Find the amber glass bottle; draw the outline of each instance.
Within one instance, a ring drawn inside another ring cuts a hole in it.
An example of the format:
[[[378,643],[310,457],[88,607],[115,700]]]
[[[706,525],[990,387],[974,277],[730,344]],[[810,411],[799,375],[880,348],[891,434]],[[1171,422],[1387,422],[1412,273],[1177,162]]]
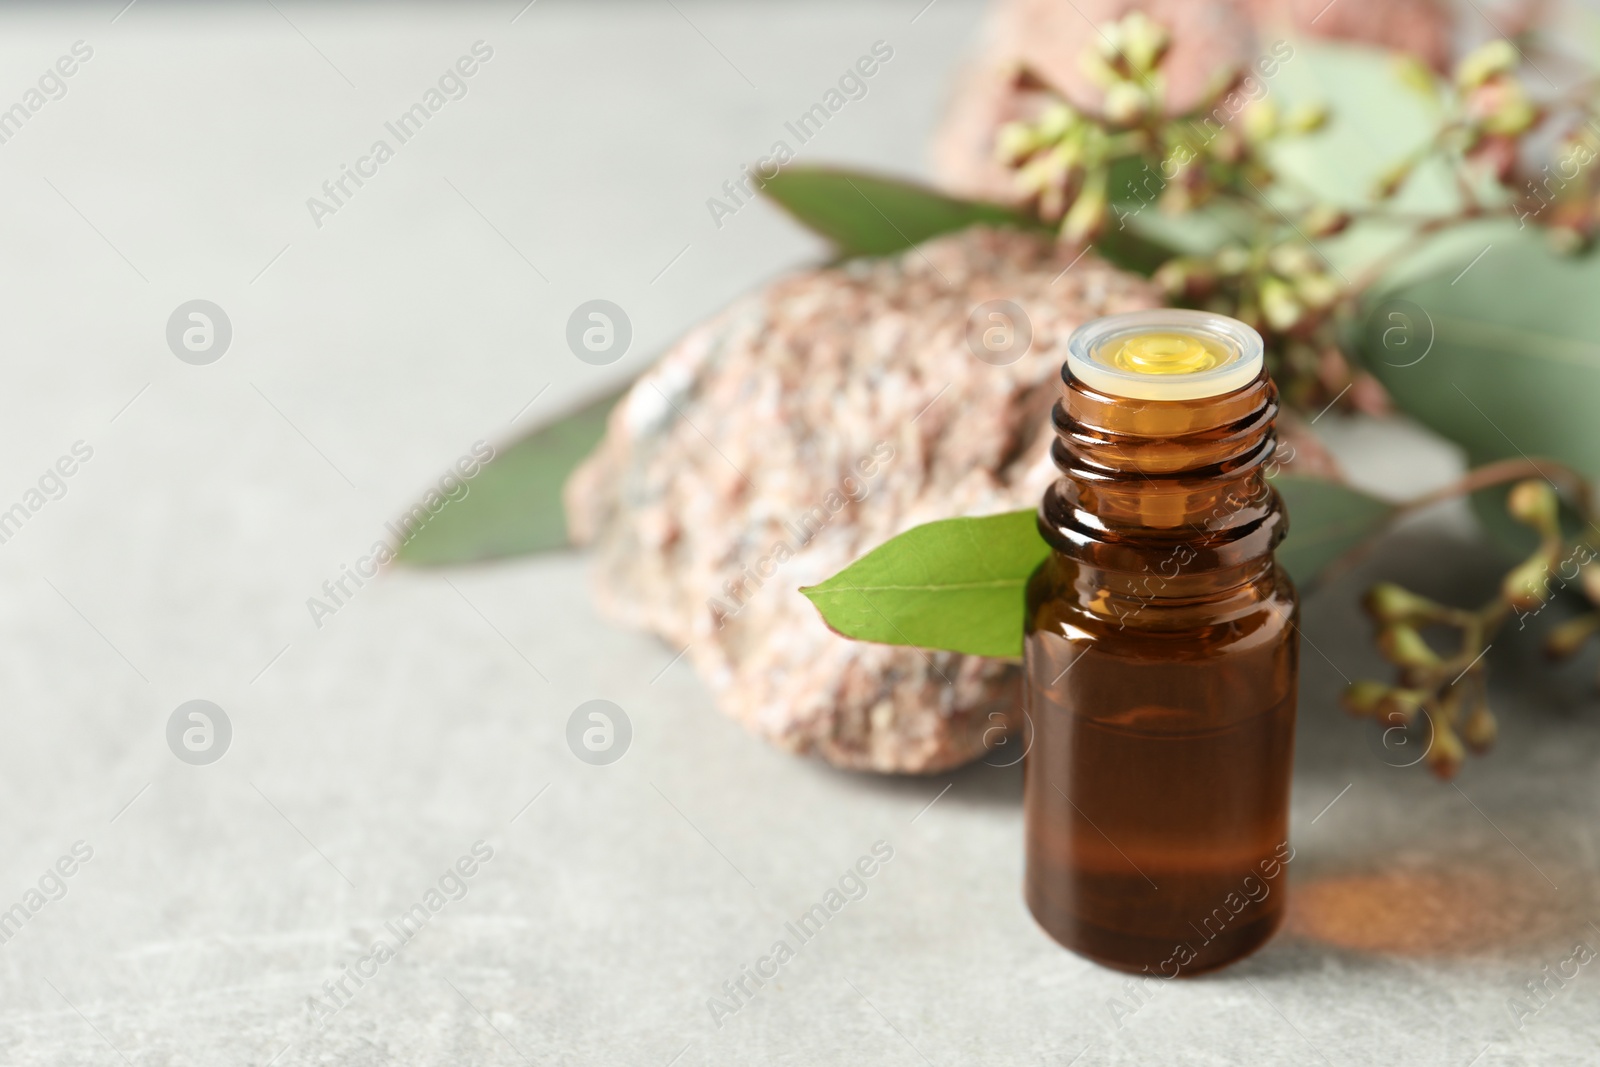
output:
[[[1043,499],[1039,527],[1053,550],[1030,581],[1027,594],[1025,711],[1031,735],[1025,763],[1026,900],[1040,926],[1064,946],[1108,966],[1165,977],[1198,973],[1239,959],[1269,939],[1285,914],[1288,806],[1297,677],[1297,597],[1272,553],[1287,529],[1280,501],[1265,479],[1275,452],[1276,390],[1263,370],[1260,336],[1235,319],[1199,312],[1162,310],[1114,316],[1085,325],[1071,337],[1062,398],[1055,407],[1055,461],[1063,474]]]

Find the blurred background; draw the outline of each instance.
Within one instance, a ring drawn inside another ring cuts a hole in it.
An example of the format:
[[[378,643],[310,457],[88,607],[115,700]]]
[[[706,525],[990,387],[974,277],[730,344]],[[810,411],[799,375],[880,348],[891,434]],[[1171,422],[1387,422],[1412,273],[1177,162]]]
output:
[[[1301,725],[1294,799],[1296,918],[1263,953],[1226,973],[1149,993],[1058,948],[1034,927],[1021,902],[1020,767],[981,764],[924,778],[851,774],[765,746],[723,715],[676,648],[598,616],[576,552],[447,570],[368,567],[407,509],[482,444],[495,448],[635,376],[686,330],[758,284],[826,257],[826,246],[762,200],[719,218],[707,206],[876,41],[894,50],[865,93],[798,150],[801,158],[929,178],[932,136],[980,30],[983,5],[963,0],[798,3],[192,4],[116,1],[0,9],[0,107],[22,101],[26,117],[0,115],[4,314],[0,318],[0,613],[5,741],[0,747],[0,910],[0,1017],[0,1061],[10,1064],[583,1063],[1579,1063],[1599,1038],[1600,982],[1587,969],[1535,1001],[1526,986],[1599,940],[1593,661],[1551,671],[1515,632],[1497,650],[1501,745],[1455,787],[1391,765],[1336,705],[1346,674],[1382,670],[1354,600],[1375,577],[1397,576],[1470,599],[1499,576],[1461,506],[1427,513],[1305,606]],[[1400,419],[1335,412],[1315,427],[1355,484],[1394,499],[1442,485],[1464,467],[1458,452]],[[729,1018],[708,1009],[807,909],[838,888],[851,902]],[[564,338],[575,307],[594,299],[624,308],[633,336],[622,359],[600,367],[575,359]],[[625,758],[594,766],[567,742],[573,709],[598,698],[627,711]],[[386,130],[455,69],[459,87],[406,139]],[[839,888],[866,855],[877,874]],[[366,165],[380,137],[393,157]]]

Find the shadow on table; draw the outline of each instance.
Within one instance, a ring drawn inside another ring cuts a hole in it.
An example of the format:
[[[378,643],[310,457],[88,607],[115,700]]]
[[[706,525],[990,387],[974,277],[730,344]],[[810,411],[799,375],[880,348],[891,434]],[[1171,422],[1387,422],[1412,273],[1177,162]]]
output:
[[[1592,878],[1579,870],[1548,872],[1567,888],[1558,892],[1540,879],[1529,879],[1526,871],[1492,870],[1470,857],[1413,865],[1397,863],[1388,870],[1324,874],[1292,887],[1290,913],[1281,937],[1363,955],[1414,958],[1512,957],[1571,947],[1576,939],[1600,946],[1600,932],[1590,922],[1600,911],[1592,891]]]
[[[1440,539],[1436,532],[1401,532],[1335,588],[1308,598],[1303,625],[1312,646],[1303,650],[1296,784],[1315,783],[1316,809],[1348,782],[1383,796],[1387,810],[1376,825],[1370,805],[1356,822],[1334,831],[1338,818],[1321,826],[1339,845],[1312,842],[1293,877],[1288,917],[1280,934],[1248,962],[1217,975],[1271,976],[1321,969],[1331,955],[1356,966],[1402,960],[1531,962],[1533,969],[1569,953],[1579,939],[1600,950],[1600,898],[1600,877],[1576,854],[1563,861],[1527,843],[1536,857],[1521,866],[1483,826],[1469,834],[1438,804],[1451,790],[1421,767],[1385,765],[1391,754],[1374,751],[1368,723],[1355,722],[1338,706],[1338,695],[1349,678],[1388,670],[1372,649],[1371,627],[1358,606],[1360,592],[1379,579],[1400,577],[1441,599],[1468,602],[1494,588],[1497,556],[1480,544]],[[1502,633],[1491,673],[1491,698],[1504,720],[1500,745],[1470,769],[1505,798],[1531,789],[1540,796],[1542,819],[1559,819],[1571,833],[1588,834],[1587,761],[1554,758],[1550,749],[1591,750],[1596,743],[1595,656],[1556,670],[1544,660],[1532,631]],[[937,795],[939,805],[1010,809],[1020,816],[1022,774],[1003,749],[988,759],[940,775],[892,778],[833,771],[853,789],[898,796],[919,806]],[[1480,817],[1462,804],[1461,816],[1469,825]],[[1541,783],[1526,780],[1531,773],[1549,776]],[[1343,819],[1356,817],[1347,799]]]
[[[1357,605],[1360,593],[1378,579],[1398,580],[1447,602],[1473,603],[1490,592],[1505,562],[1484,545],[1441,539],[1436,532],[1401,532],[1338,587],[1310,600],[1303,625],[1316,647],[1303,649],[1296,783],[1314,782],[1332,798],[1347,781],[1366,797],[1365,807],[1336,813],[1320,829],[1324,843],[1309,842],[1307,862],[1292,883],[1288,918],[1281,933],[1249,966],[1253,974],[1318,966],[1330,951],[1348,959],[1518,960],[1539,966],[1569,952],[1579,939],[1600,950],[1600,881],[1583,848],[1554,850],[1551,844],[1590,836],[1592,762],[1581,755],[1596,749],[1596,696],[1593,651],[1558,668],[1541,652],[1542,631],[1571,606],[1553,606],[1536,628],[1507,627],[1496,639],[1490,666],[1490,701],[1501,721],[1501,739],[1487,755],[1470,757],[1461,779],[1478,802],[1457,801],[1451,787],[1381,745],[1376,724],[1354,721],[1338,706],[1338,691],[1352,677],[1390,677],[1393,671],[1373,653],[1371,625]]]

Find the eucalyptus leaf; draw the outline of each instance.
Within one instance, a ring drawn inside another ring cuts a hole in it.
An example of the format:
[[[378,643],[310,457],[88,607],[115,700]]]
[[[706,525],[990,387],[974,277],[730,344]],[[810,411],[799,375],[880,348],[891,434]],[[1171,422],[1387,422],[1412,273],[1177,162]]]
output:
[[[1426,146],[1439,117],[1397,74],[1394,54],[1374,47],[1295,40],[1288,58],[1279,61],[1271,77],[1256,77],[1269,99],[1285,111],[1297,104],[1327,105],[1331,120],[1317,132],[1277,137],[1262,144],[1264,158],[1283,179],[1259,190],[1289,221],[1309,206],[1308,191],[1316,202],[1345,208],[1370,207],[1372,189],[1384,171]],[[1248,244],[1256,222],[1236,204],[1219,198],[1175,216],[1160,211],[1156,198],[1165,183],[1144,163],[1120,170],[1113,178],[1112,238],[1130,232],[1160,248],[1206,257],[1227,244]],[[1361,220],[1337,235],[1314,242],[1334,270],[1349,278],[1410,240],[1411,226]],[[1435,159],[1418,166],[1390,206],[1400,213],[1445,215],[1459,208],[1460,196],[1449,169]],[[1214,127],[1204,117],[1195,119],[1194,133],[1203,136]]]
[[[1329,109],[1329,122],[1317,132],[1274,138],[1262,148],[1270,166],[1301,188],[1312,190],[1323,200],[1349,209],[1369,205],[1373,188],[1382,174],[1426,145],[1440,122],[1437,110],[1403,82],[1394,52],[1362,45],[1302,40],[1292,42],[1293,53],[1265,83],[1268,96],[1285,111],[1297,104],[1321,104]],[[1447,213],[1457,209],[1461,202],[1452,174],[1445,164],[1435,159],[1416,169],[1391,205],[1402,212]]]
[[[1592,479],[1600,476],[1600,264],[1596,256],[1563,256],[1550,250],[1539,227],[1507,222],[1470,229],[1436,245],[1364,299],[1356,339],[1364,361],[1406,412],[1462,447],[1471,466],[1510,457],[1553,457]],[[1500,542],[1521,552],[1534,537],[1504,516],[1504,489],[1477,493],[1473,503],[1487,530]]]
[[[1295,40],[1291,57],[1281,63],[1274,77],[1266,81],[1268,97],[1286,110],[1297,104],[1321,104],[1329,108],[1329,123],[1314,133],[1277,137],[1263,144],[1264,158],[1283,179],[1266,190],[1270,199],[1288,212],[1305,206],[1303,191],[1312,191],[1320,202],[1348,209],[1372,206],[1372,190],[1385,172],[1426,146],[1438,127],[1440,117],[1434,106],[1403,81],[1394,52],[1354,44]],[[1348,280],[1410,240],[1411,227],[1378,221],[1360,221],[1339,234],[1314,242],[1331,266]],[[1428,216],[1450,214],[1460,209],[1461,197],[1450,168],[1436,156],[1417,166],[1387,207],[1398,213]]]
[[[1378,532],[1390,521],[1396,510],[1393,505],[1344,484],[1313,477],[1282,475],[1271,480],[1282,500],[1289,519],[1289,533],[1276,552],[1277,559],[1299,586],[1308,590],[1331,562]]]
[[[458,564],[565,548],[568,544],[566,520],[561,493],[566,478],[603,437],[607,416],[623,393],[618,391],[595,400],[506,446],[474,477],[466,481],[467,495],[444,505],[400,547],[396,556],[401,562],[416,565]]]
[[[1407,412],[1463,447],[1474,464],[1517,455],[1554,457],[1593,478],[1600,477],[1600,271],[1600,256],[1566,257],[1550,251],[1540,230],[1508,224],[1479,234],[1448,263],[1416,280],[1375,291],[1364,302],[1360,342],[1365,362]],[[1396,346],[1415,330],[1409,350]]]
[[[1050,550],[1037,530],[1036,513],[1029,509],[976,518],[955,518],[919,525],[876,548],[820,584],[802,589],[832,629],[854,639],[945,650],[990,657],[1021,657],[1025,584]]]
[[[997,658],[1016,658],[1022,654],[1026,583],[1051,550],[1038,531],[1035,511],[1027,510],[982,517],[941,520],[918,526],[882,544],[820,584],[802,589],[834,631],[858,640],[936,649]],[[1297,583],[1309,586],[1328,563],[1381,530],[1394,514],[1394,506],[1348,486],[1320,479],[1284,476],[1273,481],[1290,515],[1290,533],[1277,550],[1277,557]]]
[[[981,224],[1030,228],[1034,225],[1022,214],[1002,205],[953,198],[916,183],[838,168],[789,166],[762,182],[762,192],[810,229],[831,241],[842,257],[891,254],[939,235]]]
[[[1177,249],[1154,235],[1133,227],[1124,228],[1110,224],[1107,229],[1094,243],[1095,250],[1107,261],[1118,268],[1148,277],[1165,262],[1178,253]]]

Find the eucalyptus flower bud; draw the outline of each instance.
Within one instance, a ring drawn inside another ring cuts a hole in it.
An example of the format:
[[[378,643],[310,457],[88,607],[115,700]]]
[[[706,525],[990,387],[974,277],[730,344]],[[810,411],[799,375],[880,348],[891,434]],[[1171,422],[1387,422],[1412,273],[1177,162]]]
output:
[[[1117,68],[1123,65],[1115,45],[1101,37],[1095,50],[1085,52],[1080,58],[1080,68],[1089,81],[1104,90],[1126,80],[1126,75]]]
[[[1032,158],[1017,173],[1017,184],[1024,194],[1039,196],[1039,215],[1048,220],[1058,219],[1065,207],[1065,187],[1074,164],[1075,145],[1063,143]]]
[[[1251,264],[1251,256],[1249,251],[1240,245],[1227,245],[1220,249],[1213,258],[1213,262],[1219,273],[1225,276],[1237,276],[1249,268]]]
[[[1522,524],[1532,527],[1546,538],[1559,537],[1559,497],[1547,481],[1530,479],[1515,484],[1508,495],[1507,506],[1510,515]]]
[[[1429,599],[1416,594],[1394,583],[1385,582],[1374,585],[1364,597],[1363,606],[1373,619],[1381,623],[1412,623],[1434,619],[1442,610],[1441,606]]]
[[[1133,125],[1151,110],[1152,102],[1144,88],[1134,82],[1120,81],[1107,87],[1104,96],[1103,109],[1107,119],[1118,125]]]
[[[1312,272],[1318,269],[1320,261],[1308,245],[1297,241],[1274,245],[1267,254],[1267,264],[1274,273],[1285,277]]]
[[[1304,307],[1289,284],[1281,279],[1269,276],[1261,281],[1260,288],[1261,307],[1263,316],[1270,327],[1278,332],[1287,332],[1299,324],[1304,316]]]
[[[1427,668],[1437,666],[1440,660],[1415,627],[1401,622],[1383,627],[1378,636],[1378,649],[1391,663],[1404,667]]]
[[[1159,209],[1163,215],[1174,216],[1186,213],[1199,203],[1200,198],[1195,195],[1195,186],[1188,180],[1169,181],[1163,189],[1158,199]]]
[[[1313,102],[1301,102],[1290,107],[1284,117],[1282,125],[1285,130],[1294,134],[1305,134],[1321,129],[1328,121],[1328,110],[1325,105]]]
[[[1344,690],[1340,702],[1351,715],[1359,717],[1371,717],[1377,713],[1384,702],[1390,695],[1392,688],[1386,684],[1374,681],[1363,680],[1352,683]]]
[[[1414,160],[1406,159],[1392,165],[1381,172],[1374,184],[1372,193],[1379,200],[1392,198],[1409,177],[1414,166]]]
[[[1437,693],[1433,709],[1435,718],[1453,727],[1459,719],[1459,712],[1465,698],[1467,687],[1453,684],[1449,684]]]
[[[1462,728],[1462,737],[1473,750],[1481,754],[1491,747],[1497,736],[1497,721],[1485,702],[1480,699],[1473,706]]]
[[[1567,620],[1552,628],[1546,635],[1543,647],[1546,655],[1553,659],[1565,658],[1577,652],[1600,628],[1600,614],[1590,613]]]
[[[1409,725],[1415,721],[1426,700],[1426,694],[1418,690],[1402,688],[1395,688],[1390,690],[1377,705],[1376,712],[1380,721],[1393,725],[1399,723]]]
[[[1209,264],[1202,260],[1190,257],[1176,257],[1162,264],[1151,277],[1171,296],[1197,299],[1214,289],[1215,275]]]
[[[1528,96],[1523,86],[1514,78],[1504,77],[1494,79],[1473,90],[1467,101],[1467,112],[1478,121],[1483,130],[1490,134],[1514,137],[1523,133],[1533,126],[1539,117],[1539,112]]]
[[[1540,551],[1507,573],[1502,582],[1502,592],[1513,609],[1519,612],[1529,611],[1544,603],[1550,594],[1549,574],[1552,561],[1550,553]]]
[[[1059,170],[1046,153],[1033,158],[1017,170],[1014,179],[1015,186],[1025,194],[1036,194],[1055,182],[1059,176]]]
[[[1249,105],[1245,110],[1242,117],[1244,133],[1249,140],[1256,142],[1266,141],[1276,135],[1280,127],[1280,114],[1276,103],[1270,99],[1264,98]]]
[[[1515,69],[1519,58],[1516,50],[1510,41],[1500,39],[1487,42],[1466,55],[1457,64],[1455,70],[1455,83],[1463,90],[1471,89],[1483,84],[1496,75],[1507,73]]]
[[[1151,19],[1143,11],[1133,10],[1107,30],[1107,40],[1125,59],[1135,72],[1147,74],[1154,71],[1168,48],[1171,39],[1165,28]]]
[[[1403,85],[1417,93],[1430,102],[1437,102],[1439,94],[1439,82],[1437,76],[1419,59],[1413,53],[1400,53],[1396,56],[1394,68],[1397,78]]]
[[[1152,280],[1159,285],[1168,296],[1175,297],[1182,295],[1186,291],[1191,264],[1185,257],[1174,257],[1161,264],[1152,275]]]
[[[1209,155],[1217,161],[1228,164],[1238,164],[1246,158],[1246,142],[1241,132],[1232,126],[1223,126],[1211,139],[1207,147]],[[1255,179],[1259,185],[1263,176],[1258,172]]]
[[[1094,240],[1102,230],[1106,221],[1108,206],[1106,169],[1099,169],[1090,172],[1081,190],[1064,217],[1060,233],[1063,240],[1074,245]]]
[[[1300,227],[1311,237],[1326,237],[1342,231],[1349,225],[1351,219],[1348,213],[1332,205],[1325,204],[1314,207],[1303,216]]]
[[[1450,726],[1436,717],[1434,723],[1434,735],[1427,756],[1430,767],[1437,776],[1446,780],[1453,778],[1458,771],[1465,757],[1465,750],[1461,741]]]
[[[995,155],[998,161],[1004,164],[1015,164],[1025,159],[1039,147],[1040,139],[1035,128],[1024,122],[1008,122],[1000,128],[996,136]]]
[[[1342,291],[1341,285],[1330,276],[1321,272],[1304,275],[1295,279],[1295,287],[1298,297],[1309,307],[1320,310],[1330,307],[1337,301]]]
[[[1585,595],[1593,604],[1600,605],[1600,562],[1586,563],[1580,567],[1579,576],[1580,583]]]
[[[1066,208],[1066,193],[1063,181],[1051,181],[1038,191],[1038,213],[1043,220],[1054,223],[1061,218]]]
[[[1056,102],[1049,106],[1040,116],[1036,126],[1038,136],[1042,142],[1049,142],[1058,140],[1072,130],[1080,121],[1077,112],[1069,105],[1063,102]]]

